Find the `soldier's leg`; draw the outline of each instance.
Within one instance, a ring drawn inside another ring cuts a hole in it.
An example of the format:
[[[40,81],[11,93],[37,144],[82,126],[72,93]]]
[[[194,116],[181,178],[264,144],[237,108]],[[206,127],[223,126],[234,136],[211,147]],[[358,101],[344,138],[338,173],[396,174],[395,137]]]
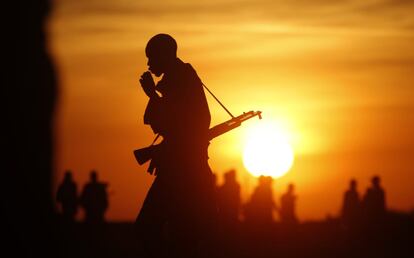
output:
[[[182,217],[180,218],[174,218],[169,221],[168,226],[168,234],[169,244],[168,248],[170,257],[177,258],[184,258],[197,257],[197,250],[199,241],[199,237],[196,231],[195,224],[190,220]]]
[[[164,196],[162,184],[158,178],[156,178],[147,195],[142,206],[135,223],[135,229],[139,243],[145,257],[165,257],[165,241],[163,237],[163,230],[165,226],[165,221],[163,207]]]

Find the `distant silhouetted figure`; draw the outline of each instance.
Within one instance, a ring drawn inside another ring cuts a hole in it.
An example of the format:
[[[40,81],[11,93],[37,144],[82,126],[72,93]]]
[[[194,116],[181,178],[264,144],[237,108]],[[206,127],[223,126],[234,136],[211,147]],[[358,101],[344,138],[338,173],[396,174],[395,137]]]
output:
[[[295,209],[297,196],[294,193],[294,184],[289,184],[288,187],[287,192],[285,193],[281,196],[281,200],[279,212],[281,220],[281,222],[290,225],[296,224],[297,223],[297,219]]]
[[[62,215],[64,222],[73,222],[75,218],[77,212],[78,206],[77,185],[73,180],[72,172],[68,170],[65,174],[63,181],[59,186],[57,192],[57,202],[60,204]]]
[[[221,221],[225,227],[234,227],[237,222],[238,222],[238,218],[240,210],[240,186],[236,179],[236,170],[231,170],[226,172],[224,176],[224,182],[218,189],[218,198],[220,217]]]
[[[90,174],[90,182],[85,185],[83,189],[82,193],[80,197],[80,202],[85,212],[85,222],[93,224],[98,224],[104,222],[104,215],[108,207],[108,203],[107,184],[98,181],[98,176],[96,171],[92,171]]]
[[[385,193],[383,189],[380,184],[380,176],[374,176],[371,181],[372,182],[372,186],[368,188],[364,196],[363,201],[363,206],[367,220],[374,223],[379,220],[382,220],[384,217],[386,212]]]
[[[142,88],[149,99],[144,116],[144,123],[150,125],[154,133],[162,135],[163,140],[155,149],[151,162],[156,177],[148,193],[137,218],[136,223],[137,233],[149,257],[158,257],[167,252],[173,257],[192,257],[210,241],[216,238],[211,236],[216,219],[217,207],[215,200],[215,193],[212,173],[208,164],[208,155],[207,151],[209,144],[208,132],[210,124],[210,114],[206,98],[201,81],[193,67],[189,64],[184,62],[177,57],[177,44],[174,38],[166,34],[158,34],[150,39],[145,50],[148,61],[149,71],[143,73],[140,80]],[[158,77],[163,75],[161,80],[155,85],[151,73]]]
[[[255,224],[266,225],[273,223],[273,211],[277,208],[273,199],[272,186],[272,178],[268,176],[260,176],[258,185],[254,191],[249,202],[245,205],[245,216],[246,222]]]
[[[357,190],[357,181],[353,179],[353,180],[350,181],[349,189],[345,192],[343,200],[342,213],[342,220],[345,226],[356,226],[360,221],[362,215],[361,208],[361,202],[359,194]]]

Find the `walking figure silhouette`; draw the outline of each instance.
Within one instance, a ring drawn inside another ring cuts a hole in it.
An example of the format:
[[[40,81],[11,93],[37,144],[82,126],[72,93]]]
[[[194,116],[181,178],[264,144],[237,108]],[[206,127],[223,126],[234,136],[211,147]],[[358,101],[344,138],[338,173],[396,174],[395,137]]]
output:
[[[215,225],[217,209],[214,194],[213,176],[208,163],[208,155],[207,151],[209,144],[208,132],[210,124],[210,114],[202,83],[196,72],[191,65],[180,60],[176,55],[177,43],[169,34],[158,34],[150,39],[146,47],[146,55],[148,59],[149,71],[143,73],[140,80],[143,91],[150,98],[144,114],[144,123],[150,125],[154,132],[162,136],[163,140],[152,153],[151,167],[150,172],[154,171],[156,176],[136,220],[136,225],[138,236],[148,256],[153,257],[160,257],[167,254],[172,257],[194,257],[206,245],[211,249],[210,243]],[[151,73],[158,77],[163,75],[162,79],[155,85]]]

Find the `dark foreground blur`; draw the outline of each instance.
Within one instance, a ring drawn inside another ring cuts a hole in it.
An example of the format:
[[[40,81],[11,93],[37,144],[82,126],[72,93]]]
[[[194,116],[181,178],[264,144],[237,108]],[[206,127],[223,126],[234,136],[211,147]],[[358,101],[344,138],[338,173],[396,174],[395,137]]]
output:
[[[222,230],[218,239],[217,257],[340,257],[411,257],[414,241],[414,219],[407,214],[389,213],[386,220],[380,225],[361,226],[353,229],[345,228],[338,219],[328,219],[324,221],[303,223],[292,226],[285,226],[279,223],[274,223],[260,226],[244,223],[240,223],[231,229]],[[64,257],[142,257],[142,251],[134,234],[133,223],[110,223],[98,225],[89,225],[82,222],[61,227],[59,253]]]

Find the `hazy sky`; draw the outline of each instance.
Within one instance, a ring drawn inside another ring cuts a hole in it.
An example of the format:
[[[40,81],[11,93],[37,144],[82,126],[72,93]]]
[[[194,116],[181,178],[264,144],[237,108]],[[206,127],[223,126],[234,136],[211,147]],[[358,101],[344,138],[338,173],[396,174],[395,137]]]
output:
[[[57,141],[56,180],[61,181],[65,169],[72,169],[81,187],[87,179],[91,169],[97,169],[102,179],[110,183],[111,203],[107,218],[115,220],[134,220],[153,178],[134,162],[132,150],[150,144],[153,136],[150,129],[143,125],[142,117],[147,100],[138,83],[139,76],[146,70],[145,45],[150,37],[161,32],[168,33],[175,37],[179,46],[178,54],[184,61],[192,64],[201,78],[229,108],[235,114],[251,110],[263,110],[263,121],[248,121],[245,126],[213,141],[209,150],[211,168],[220,175],[230,168],[236,168],[245,200],[257,181],[247,173],[242,164],[241,158],[244,135],[256,123],[275,123],[288,132],[296,155],[294,166],[287,175],[275,181],[275,197],[277,201],[289,182],[295,182],[298,195],[298,214],[301,219],[321,219],[327,214],[338,215],[343,192],[352,176],[359,181],[359,191],[364,192],[373,173],[380,175],[387,192],[387,203],[392,209],[405,210],[414,209],[414,14],[414,2],[407,0],[372,1],[284,0],[208,1],[58,0],[50,20],[50,44],[61,82],[57,124]],[[228,119],[227,114],[208,96],[212,117],[212,125]]]

